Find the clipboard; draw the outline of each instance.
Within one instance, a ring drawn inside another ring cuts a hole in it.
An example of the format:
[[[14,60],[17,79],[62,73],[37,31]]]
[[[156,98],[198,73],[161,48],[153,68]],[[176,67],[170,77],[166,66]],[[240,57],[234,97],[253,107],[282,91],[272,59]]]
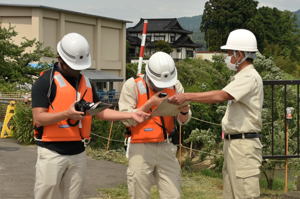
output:
[[[162,101],[158,107],[150,114],[153,116],[177,116],[179,114],[180,110],[180,108],[185,106],[189,104],[189,102],[186,102],[180,105],[170,104],[167,97],[166,99]]]

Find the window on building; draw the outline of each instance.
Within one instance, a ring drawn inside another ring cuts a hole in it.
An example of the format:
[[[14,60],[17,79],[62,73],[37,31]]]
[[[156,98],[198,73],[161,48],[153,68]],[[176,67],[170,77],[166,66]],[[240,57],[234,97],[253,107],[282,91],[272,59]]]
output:
[[[177,48],[177,53],[180,53],[181,52],[181,48]]]
[[[130,33],[130,37],[131,36],[137,37],[139,35],[136,33]]]
[[[175,40],[175,35],[171,35],[170,37],[170,41],[172,44]]]
[[[110,83],[109,81],[109,90],[114,90],[113,84],[112,80]]]
[[[97,88],[100,90],[107,90],[107,82],[97,82]]]
[[[151,42],[151,35],[147,35],[146,38],[146,42]]]
[[[194,57],[194,54],[192,50],[187,50],[186,53],[187,57],[191,58]]]
[[[154,41],[158,41],[161,40],[165,41],[165,35],[155,35],[154,37]]]

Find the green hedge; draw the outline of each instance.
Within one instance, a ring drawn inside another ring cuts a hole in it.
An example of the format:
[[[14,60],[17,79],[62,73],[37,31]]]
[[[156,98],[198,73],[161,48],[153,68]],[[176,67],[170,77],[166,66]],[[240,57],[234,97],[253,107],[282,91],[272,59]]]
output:
[[[22,102],[17,102],[16,104],[15,113],[13,117],[12,118],[12,124],[13,128],[12,129],[13,135],[20,144],[32,144],[34,143],[33,132],[33,126],[32,115],[31,106]]]

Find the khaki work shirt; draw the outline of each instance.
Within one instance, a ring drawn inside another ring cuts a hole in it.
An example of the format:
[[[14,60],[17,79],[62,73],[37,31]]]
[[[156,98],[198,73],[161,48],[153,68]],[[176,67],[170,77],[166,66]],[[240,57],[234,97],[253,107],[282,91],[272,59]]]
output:
[[[226,112],[222,120],[222,128],[225,134],[234,134],[252,132],[260,132],[262,127],[262,121],[261,116],[263,101],[263,86],[262,79],[252,64],[246,67],[240,71],[234,76],[232,80],[225,88],[221,89],[231,95],[235,99],[228,101]]]
[[[119,110],[123,112],[134,112],[138,109],[136,109],[138,93],[138,89],[134,78],[130,78],[123,85],[119,100]],[[182,85],[178,80],[175,85],[176,93],[184,93],[184,89]],[[134,120],[130,119],[122,122],[127,126],[134,126],[137,124]],[[188,114],[188,120],[183,124],[185,124],[188,123],[191,117],[191,109]],[[184,123],[182,123],[178,120],[179,123],[182,124]]]

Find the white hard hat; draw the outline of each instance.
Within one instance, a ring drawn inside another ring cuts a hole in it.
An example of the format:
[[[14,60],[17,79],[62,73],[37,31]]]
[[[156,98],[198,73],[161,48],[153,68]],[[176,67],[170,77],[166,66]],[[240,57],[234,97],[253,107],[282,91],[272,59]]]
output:
[[[174,61],[170,55],[166,53],[162,52],[156,52],[150,57],[149,62],[146,66],[145,72],[146,71],[147,76],[157,88],[167,88],[175,85],[177,81],[177,69],[176,69]]]
[[[257,47],[257,43],[255,35],[250,31],[245,29],[238,29],[231,32],[230,33],[227,40],[226,45],[222,46],[221,49],[228,50],[234,50],[241,51],[254,52],[258,51]]]
[[[71,33],[67,34],[59,41],[57,45],[57,49],[58,53],[65,63],[70,67],[75,70],[83,70],[89,68],[91,65],[91,56],[89,50],[89,45],[86,39],[81,35],[77,33]]]

